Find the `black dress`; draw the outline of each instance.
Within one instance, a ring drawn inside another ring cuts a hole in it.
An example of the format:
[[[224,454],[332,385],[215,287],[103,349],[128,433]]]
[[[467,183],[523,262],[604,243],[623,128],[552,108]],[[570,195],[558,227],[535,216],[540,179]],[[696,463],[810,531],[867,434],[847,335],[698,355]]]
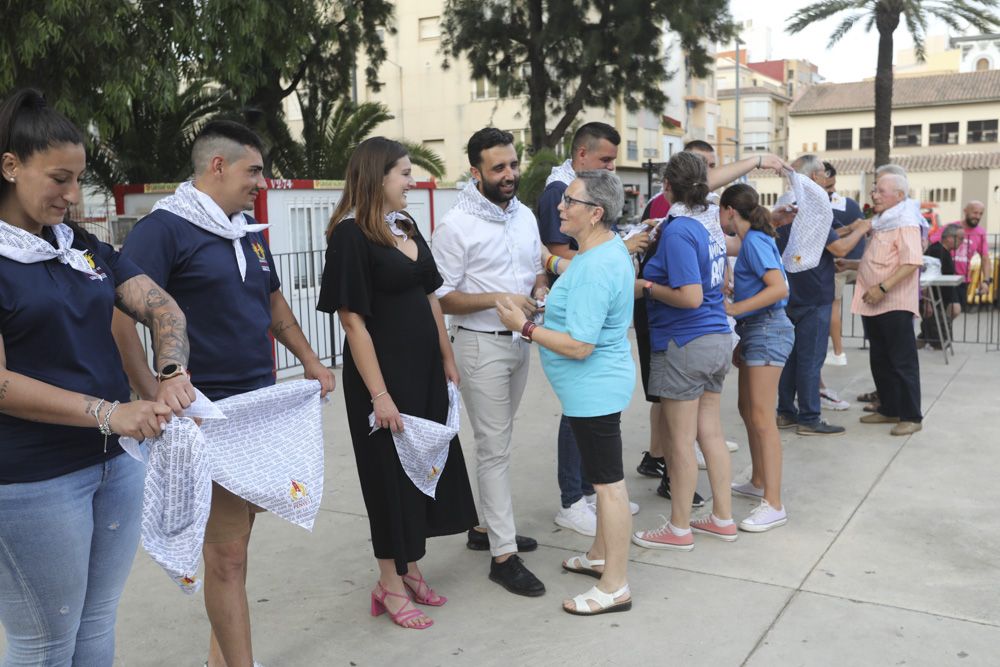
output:
[[[448,398],[437,327],[427,296],[443,284],[428,246],[419,233],[414,237],[419,251],[415,262],[396,248],[370,243],[352,218],[337,224],[328,245],[318,310],[331,313],[343,308],[364,317],[388,392],[401,413],[445,423],[448,410]],[[349,425],[376,558],[394,560],[398,574],[406,573],[407,562],[420,560],[425,554],[425,538],[463,532],[477,524],[477,514],[458,437],[452,440],[445,468],[438,482],[435,500],[425,495],[412,482],[401,467],[389,429],[381,429],[369,436],[370,394],[356,366],[348,343],[344,348],[342,382]]]

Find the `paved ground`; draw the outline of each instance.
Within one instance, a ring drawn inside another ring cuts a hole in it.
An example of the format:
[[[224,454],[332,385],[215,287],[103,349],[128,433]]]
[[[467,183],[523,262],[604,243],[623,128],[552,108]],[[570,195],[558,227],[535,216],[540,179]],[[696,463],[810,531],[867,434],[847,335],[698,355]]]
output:
[[[806,438],[783,432],[788,525],[766,534],[742,534],[735,544],[699,537],[691,553],[666,553],[631,547],[630,579],[635,601],[631,613],[580,619],[559,611],[560,600],[588,589],[593,580],[561,572],[561,560],[588,547],[588,539],[552,524],[558,501],[555,477],[555,437],[559,408],[534,356],[531,378],[517,422],[513,474],[519,532],[536,537],[542,546],[524,559],[548,586],[547,595],[533,599],[515,597],[487,580],[488,556],[465,549],[463,536],[431,540],[423,570],[434,586],[451,599],[444,608],[431,610],[436,626],[426,631],[404,630],[368,614],[368,594],[377,578],[340,395],[326,409],[327,496],[313,535],[269,515],[259,520],[251,548],[250,596],[257,658],[268,667],[346,665],[654,665],[1000,665],[1000,535],[994,513],[1000,499],[998,443],[1000,354],[968,347],[946,367],[939,353],[921,352],[925,429],[911,438],[891,438],[887,427],[859,425],[860,405],[825,417],[848,428],[846,437]],[[185,597],[140,550],[119,612],[117,665],[201,666],[205,653],[208,627],[200,596]],[[656,482],[633,473],[648,440],[647,408],[639,393],[624,418],[627,480],[632,498],[643,506],[634,523],[642,528],[658,526],[669,504],[655,495]],[[871,388],[865,352],[848,345],[849,366],[824,370],[826,382],[849,398]],[[731,374],[724,393],[724,425],[729,439],[747,441],[735,407],[735,376]],[[734,456],[734,473],[741,482],[748,474],[749,456],[745,445]],[[752,502],[735,498],[737,521],[749,512]],[[467,460],[473,458],[473,438],[462,429]],[[699,492],[708,496],[707,480],[700,474]]]

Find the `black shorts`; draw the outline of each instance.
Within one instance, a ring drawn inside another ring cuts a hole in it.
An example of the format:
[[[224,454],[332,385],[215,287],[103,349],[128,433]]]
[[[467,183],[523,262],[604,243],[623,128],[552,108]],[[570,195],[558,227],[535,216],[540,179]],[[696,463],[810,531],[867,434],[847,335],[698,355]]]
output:
[[[568,417],[581,457],[585,479],[592,484],[609,484],[624,480],[622,456],[621,412],[595,417]]]
[[[633,321],[640,368],[641,381],[647,402],[660,403],[660,398],[649,393],[648,387],[649,383],[651,348],[648,320],[645,299],[635,300],[634,309],[634,317]]]

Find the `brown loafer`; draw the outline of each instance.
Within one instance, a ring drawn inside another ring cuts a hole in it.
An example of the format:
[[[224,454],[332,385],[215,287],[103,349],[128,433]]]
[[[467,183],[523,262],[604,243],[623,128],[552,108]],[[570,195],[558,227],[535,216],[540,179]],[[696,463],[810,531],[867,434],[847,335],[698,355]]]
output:
[[[867,424],[879,424],[890,423],[894,424],[899,423],[899,417],[890,417],[877,412],[875,412],[870,414],[860,417],[859,422]]]
[[[915,422],[902,421],[898,423],[891,429],[890,433],[895,436],[903,436],[912,434],[922,430],[922,423]]]

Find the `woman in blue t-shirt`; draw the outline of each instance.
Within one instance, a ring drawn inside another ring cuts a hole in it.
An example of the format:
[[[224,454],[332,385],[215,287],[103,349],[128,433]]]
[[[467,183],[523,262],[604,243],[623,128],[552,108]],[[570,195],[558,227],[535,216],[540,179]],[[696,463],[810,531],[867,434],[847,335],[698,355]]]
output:
[[[581,457],[586,479],[594,485],[597,498],[597,532],[590,551],[563,561],[563,569],[597,578],[599,582],[587,592],[564,602],[564,610],[571,614],[589,615],[630,610],[631,596],[627,580],[628,541],[631,530],[631,516],[622,463],[621,413],[631,401],[635,383],[635,367],[628,338],[633,308],[634,268],[622,239],[610,229],[624,206],[624,190],[618,177],[608,170],[579,172],[564,193],[559,209],[561,222],[560,231],[577,241],[579,249],[568,269],[554,285],[546,301],[545,326],[536,326],[508,298],[496,306],[503,325],[540,345],[543,368],[569,420]]]
[[[69,207],[78,203],[86,155],[81,133],[32,89],[13,93],[0,107],[0,463],[0,618],[8,640],[3,665],[113,665],[115,611],[138,545],[145,465],[122,452],[118,434],[141,440],[159,434],[173,412],[188,406],[195,395],[184,371],[189,351],[184,316],[174,301],[114,249],[67,220]],[[172,378],[162,380],[157,401],[129,401],[129,387],[110,327],[115,305],[152,327],[159,371]]]
[[[777,389],[781,372],[794,344],[794,328],[785,311],[789,289],[781,255],[774,240],[776,235],[768,210],[761,206],[756,191],[747,184],[736,184],[724,190],[720,202],[720,219],[727,233],[736,233],[743,241],[734,269],[734,302],[726,304],[726,312],[737,320],[736,331],[741,340],[733,355],[733,363],[739,367],[739,409],[747,430],[753,467],[750,482],[733,486],[734,493],[762,499],[760,505],[739,524],[740,529],[752,532],[761,532],[783,525],[787,521],[780,495],[782,460],[781,442],[775,417]]]
[[[726,247],[712,238],[702,222],[687,216],[669,217],[654,256],[644,265],[644,280],[637,281],[637,292],[646,294],[651,346],[649,393],[661,397],[661,416],[668,446],[672,502],[670,519],[659,529],[635,532],[632,542],[650,548],[690,551],[694,545],[692,530],[731,542],[737,538],[736,528],[731,515],[731,462],[721,427],[720,396],[732,349],[731,334],[724,307],[722,291],[726,262]],[[664,173],[664,193],[673,205],[679,203],[694,213],[707,209],[708,186],[705,162],[695,154],[684,152],[672,156]],[[690,516],[698,471],[694,447],[696,436],[704,454],[713,493],[713,510],[710,516],[691,523]]]

